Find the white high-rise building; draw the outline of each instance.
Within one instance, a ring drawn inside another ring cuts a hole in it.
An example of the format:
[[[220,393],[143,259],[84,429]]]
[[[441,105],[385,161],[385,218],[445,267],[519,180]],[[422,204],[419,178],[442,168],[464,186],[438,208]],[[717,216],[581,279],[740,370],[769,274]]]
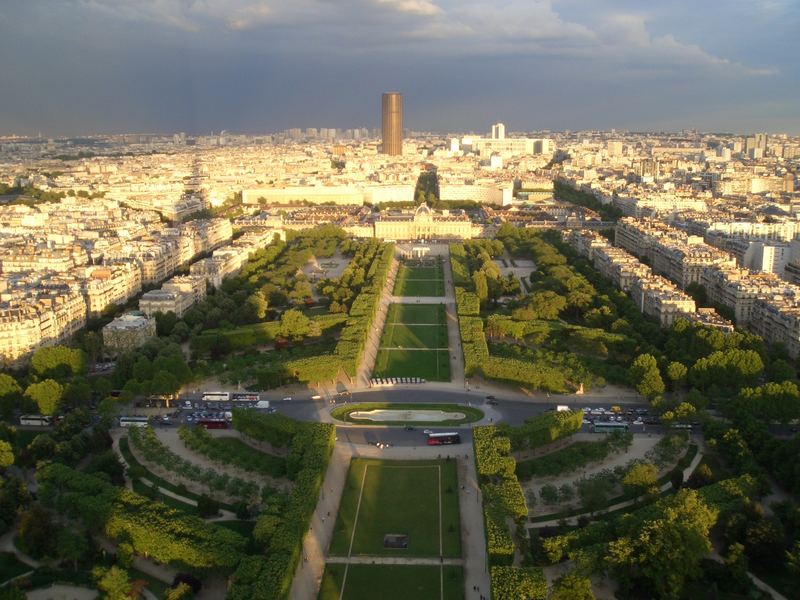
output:
[[[505,139],[505,125],[502,123],[497,123],[492,125],[491,134],[491,139]]]

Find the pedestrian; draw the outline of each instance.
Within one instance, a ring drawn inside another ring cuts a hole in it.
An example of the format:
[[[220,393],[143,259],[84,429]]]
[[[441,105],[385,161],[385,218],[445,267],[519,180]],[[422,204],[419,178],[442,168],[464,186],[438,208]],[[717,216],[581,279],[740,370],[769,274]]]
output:
[[[328,517],[330,517],[330,511],[328,511],[327,514]]]

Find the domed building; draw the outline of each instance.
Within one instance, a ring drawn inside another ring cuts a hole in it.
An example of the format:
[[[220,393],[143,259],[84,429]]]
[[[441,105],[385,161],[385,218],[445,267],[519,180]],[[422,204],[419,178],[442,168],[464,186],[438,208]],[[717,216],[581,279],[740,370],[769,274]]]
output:
[[[482,227],[473,224],[464,211],[434,210],[424,203],[412,211],[389,211],[383,212],[374,220],[374,234],[377,239],[392,240],[471,239],[480,233]]]

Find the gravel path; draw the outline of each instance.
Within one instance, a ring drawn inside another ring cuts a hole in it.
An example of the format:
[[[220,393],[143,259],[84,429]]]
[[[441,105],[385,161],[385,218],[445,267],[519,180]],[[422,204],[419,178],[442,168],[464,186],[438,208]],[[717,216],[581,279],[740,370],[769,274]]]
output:
[[[220,473],[226,473],[231,476],[235,477],[261,485],[266,485],[277,489],[288,490],[292,484],[287,478],[277,478],[241,469],[229,464],[213,461],[204,455],[187,448],[180,438],[176,429],[170,428],[156,428],[155,432],[160,441],[174,453],[192,463],[197,464],[205,468],[210,468]]]

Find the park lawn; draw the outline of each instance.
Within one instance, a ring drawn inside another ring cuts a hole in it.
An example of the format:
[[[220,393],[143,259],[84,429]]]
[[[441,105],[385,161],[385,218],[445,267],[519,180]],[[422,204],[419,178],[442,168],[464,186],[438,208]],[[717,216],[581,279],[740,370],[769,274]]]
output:
[[[396,285],[393,293],[395,296],[410,297],[431,297],[429,296],[439,297],[444,296],[444,283],[440,280],[414,280],[410,279]]]
[[[459,566],[376,565],[359,565],[327,564],[323,577],[318,600],[371,600],[376,597],[385,600],[464,600],[463,568]],[[343,594],[341,589],[346,568],[347,575]]]
[[[423,348],[427,349],[448,348],[447,325],[409,325],[398,323],[392,323],[385,326],[380,346],[384,348]]]
[[[416,304],[394,303],[389,305],[386,321],[387,324],[397,323],[410,324],[445,324],[445,309],[444,304]]]
[[[353,459],[350,465],[330,549],[330,555],[411,556],[432,556],[461,557],[461,548],[456,461],[383,461],[375,459]],[[383,548],[385,534],[408,534],[408,549]],[[440,501],[441,505],[441,528],[440,523]]]
[[[0,555],[0,584],[5,582],[24,573],[35,570],[35,569],[18,560],[12,552],[2,552]]]
[[[378,353],[375,366],[371,377],[387,378],[394,377],[417,377],[432,381],[450,381],[450,371],[449,350],[391,350],[381,349]]]
[[[402,265],[400,270],[398,273],[398,278],[411,279],[428,279],[430,280],[443,278],[443,269],[439,263],[438,266],[426,267]]]

